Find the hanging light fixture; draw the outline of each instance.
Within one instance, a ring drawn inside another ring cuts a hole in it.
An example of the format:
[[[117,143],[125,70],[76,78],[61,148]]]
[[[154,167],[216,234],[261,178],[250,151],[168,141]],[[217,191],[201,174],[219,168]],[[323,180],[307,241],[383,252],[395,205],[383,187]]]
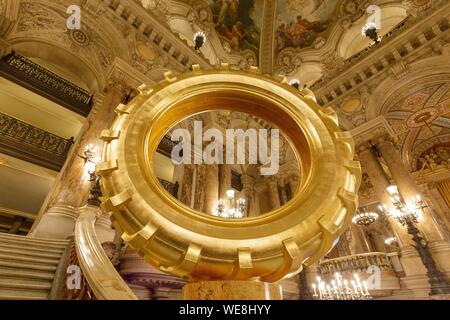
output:
[[[215,209],[215,215],[225,218],[241,218],[245,217],[246,213],[246,202],[244,198],[235,199],[235,190],[231,189],[226,191],[227,202],[220,198]]]
[[[365,281],[361,282],[360,278],[356,272],[353,276],[353,279],[349,281],[344,279],[340,273],[336,272],[333,280],[329,283],[322,280],[321,277],[317,277],[317,284],[312,284],[313,294],[313,298],[319,300],[367,300],[372,298],[369,292],[367,282]]]
[[[355,224],[362,226],[368,226],[374,222],[379,218],[379,214],[375,212],[359,212],[352,218],[352,222]]]

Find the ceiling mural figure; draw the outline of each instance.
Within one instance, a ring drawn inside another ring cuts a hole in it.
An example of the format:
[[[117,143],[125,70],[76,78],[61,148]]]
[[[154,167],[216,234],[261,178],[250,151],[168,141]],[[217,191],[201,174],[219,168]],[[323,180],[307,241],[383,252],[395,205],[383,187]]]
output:
[[[327,29],[335,11],[339,1],[335,0],[331,1],[317,0],[277,0],[277,14],[276,37],[276,50],[279,52],[288,47],[303,48],[311,46],[319,34]]]
[[[254,54],[258,55],[259,51],[262,13],[264,2],[263,0],[249,0],[245,1],[233,0],[208,0],[213,14],[213,20],[216,32],[222,39],[224,43],[224,47],[236,52],[251,50]]]

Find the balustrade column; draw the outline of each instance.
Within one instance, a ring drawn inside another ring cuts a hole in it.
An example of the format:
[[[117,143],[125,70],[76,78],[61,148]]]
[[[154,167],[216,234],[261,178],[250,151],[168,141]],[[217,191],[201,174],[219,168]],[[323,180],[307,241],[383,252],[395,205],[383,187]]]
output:
[[[73,228],[77,214],[75,209],[85,204],[91,187],[91,183],[85,167],[84,162],[78,155],[83,155],[85,146],[92,144],[93,148],[97,148],[97,156],[100,157],[102,149],[102,141],[99,139],[102,131],[110,127],[116,115],[114,111],[117,106],[121,103],[127,93],[127,88],[119,84],[113,84],[108,87],[103,97],[99,95],[96,97],[94,106],[85,123],[78,138],[67,158],[66,162],[61,171],[52,189],[46,199],[32,227],[30,234],[37,237],[56,238],[65,238],[73,232]]]
[[[381,204],[385,206],[390,210],[394,210],[393,206],[390,200],[390,197],[385,188],[390,184],[374,152],[369,145],[361,145],[358,156],[366,170],[373,186],[374,191]],[[403,228],[389,215],[388,220],[399,242],[399,246],[406,246],[411,244],[412,242],[405,228]]]
[[[414,179],[403,163],[399,154],[391,140],[386,138],[380,138],[377,142],[377,146],[380,152],[391,172],[394,180],[399,189],[399,191],[405,201],[409,203],[416,195],[420,195],[419,189]],[[429,241],[438,241],[444,239],[443,235],[433,216],[432,211],[427,208],[425,208],[418,227],[423,231],[425,238]]]

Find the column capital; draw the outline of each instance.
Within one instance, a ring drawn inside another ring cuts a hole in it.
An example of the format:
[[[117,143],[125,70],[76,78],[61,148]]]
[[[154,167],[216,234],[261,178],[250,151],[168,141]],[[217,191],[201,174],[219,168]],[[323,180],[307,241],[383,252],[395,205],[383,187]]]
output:
[[[132,88],[136,88],[143,84],[150,85],[154,83],[153,81],[143,74],[134,68],[122,59],[116,57],[113,62],[108,71],[106,77],[106,84],[105,89],[107,90],[112,87],[116,87],[119,86],[125,92],[129,92]]]
[[[375,144],[392,143],[395,147],[396,140],[392,137],[388,135],[381,135],[373,140],[373,141]]]
[[[355,143],[357,147],[362,144],[364,144],[371,140],[373,141],[380,137],[387,136],[391,137],[394,139],[396,138],[396,134],[387,121],[383,116],[379,116],[355,128],[350,131],[354,139]]]

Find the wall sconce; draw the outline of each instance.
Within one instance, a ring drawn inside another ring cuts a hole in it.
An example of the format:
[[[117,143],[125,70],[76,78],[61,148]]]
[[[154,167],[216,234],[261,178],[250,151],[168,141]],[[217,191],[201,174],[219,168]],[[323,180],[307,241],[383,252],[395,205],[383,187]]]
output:
[[[95,181],[96,179],[95,173],[96,165],[100,160],[101,159],[97,156],[98,148],[96,145],[95,147],[91,144],[88,145],[84,147],[83,155],[79,155],[79,157],[83,159],[84,163],[85,172],[86,178],[90,181]]]
[[[206,42],[206,36],[204,32],[202,31],[200,31],[194,34],[194,38],[195,50],[198,50],[202,48]]]
[[[381,37],[379,37],[377,31],[377,27],[375,23],[371,22],[368,23],[362,27],[361,32],[362,35],[369,38],[375,42],[375,44],[376,44],[380,43],[381,39]]]
[[[297,89],[300,89],[300,81],[297,79],[292,79],[289,83],[291,86]]]

